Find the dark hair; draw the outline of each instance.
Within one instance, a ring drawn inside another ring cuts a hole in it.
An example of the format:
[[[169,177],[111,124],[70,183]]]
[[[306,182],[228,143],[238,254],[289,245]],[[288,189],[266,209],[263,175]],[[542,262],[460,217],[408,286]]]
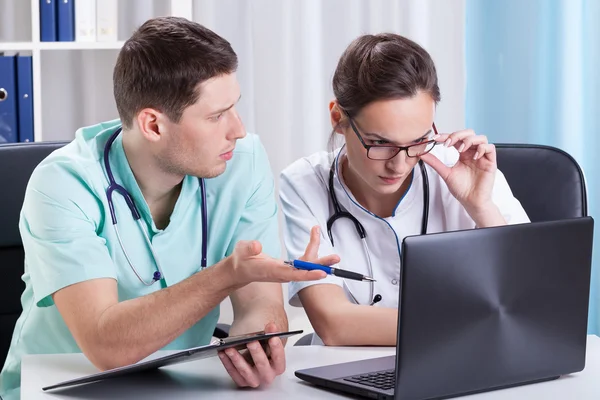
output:
[[[183,18],[173,17],[158,17],[147,21],[125,42],[118,56],[113,75],[113,88],[117,109],[124,128],[130,128],[136,113],[145,108],[150,107],[165,113],[173,122],[178,123],[185,108],[195,103],[200,95],[197,85],[213,77],[235,72],[238,63],[237,56],[229,42],[212,31],[201,25]]]
[[[428,92],[436,103],[440,101],[440,94],[436,70],[434,63],[428,52],[416,43],[402,36],[390,32],[376,35],[363,35],[354,40],[343,53],[338,63],[333,79],[333,92],[341,108],[352,117],[359,113],[362,108],[374,101],[388,99],[399,99],[412,97],[420,91]]]

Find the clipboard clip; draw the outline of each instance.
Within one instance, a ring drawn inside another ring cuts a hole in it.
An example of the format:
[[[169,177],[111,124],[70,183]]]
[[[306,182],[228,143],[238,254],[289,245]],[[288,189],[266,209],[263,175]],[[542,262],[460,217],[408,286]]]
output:
[[[209,343],[212,345],[225,345],[232,342],[257,336],[261,336],[265,334],[265,330],[261,331],[253,332],[235,336],[229,336],[225,338],[219,339],[221,338],[216,338]]]

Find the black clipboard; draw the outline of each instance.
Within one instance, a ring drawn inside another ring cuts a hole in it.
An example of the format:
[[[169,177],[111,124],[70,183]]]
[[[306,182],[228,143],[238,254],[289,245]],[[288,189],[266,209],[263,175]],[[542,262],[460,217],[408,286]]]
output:
[[[241,350],[246,348],[246,344],[257,340],[264,348],[267,344],[268,339],[275,337],[283,338],[303,333],[303,330],[297,330],[288,332],[268,333],[260,332],[252,333],[215,340],[208,345],[196,347],[177,352],[172,354],[126,366],[120,367],[48,386],[41,388],[45,391],[72,386],[94,382],[149,370],[160,368],[165,366],[193,361],[216,356],[218,352],[232,347]]]

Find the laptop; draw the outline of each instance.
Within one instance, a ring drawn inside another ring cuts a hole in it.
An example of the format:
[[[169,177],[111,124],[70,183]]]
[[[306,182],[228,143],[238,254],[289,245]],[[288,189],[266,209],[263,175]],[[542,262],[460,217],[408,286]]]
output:
[[[573,219],[458,231],[407,237],[403,242],[396,356],[378,358],[295,371],[295,375],[302,380],[333,390],[370,398],[406,400],[447,398],[550,380],[583,370],[585,359],[594,221],[590,216]]]

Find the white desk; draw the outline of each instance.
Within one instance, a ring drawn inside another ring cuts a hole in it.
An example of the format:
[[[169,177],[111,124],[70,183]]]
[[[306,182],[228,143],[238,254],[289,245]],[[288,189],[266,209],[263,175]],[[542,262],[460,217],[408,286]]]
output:
[[[268,389],[236,389],[217,357],[164,368],[160,371],[152,372],[144,378],[118,378],[65,389],[61,392],[45,393],[40,390],[43,386],[97,372],[82,354],[25,356],[23,360],[22,371],[22,400],[53,399],[192,399],[276,399],[318,399],[349,398],[344,395],[326,391],[303,382],[294,376],[294,370],[336,363],[390,355],[394,354],[395,348],[335,348],[319,346],[287,347],[288,366],[285,374],[277,379]],[[519,399],[578,399],[600,399],[600,337],[589,336],[586,366],[583,372],[564,377],[557,380],[468,396],[468,400]]]

